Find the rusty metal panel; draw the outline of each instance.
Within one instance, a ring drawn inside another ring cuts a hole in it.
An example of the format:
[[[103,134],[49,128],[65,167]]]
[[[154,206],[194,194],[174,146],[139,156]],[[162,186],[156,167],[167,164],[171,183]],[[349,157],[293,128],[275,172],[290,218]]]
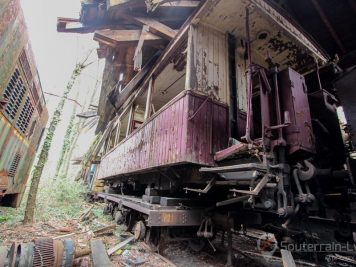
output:
[[[23,193],[29,175],[29,171],[31,167],[33,161],[35,157],[35,149],[23,135],[18,132],[12,124],[8,121],[4,115],[0,111],[0,128],[2,129],[0,132],[0,171],[7,180],[7,185],[6,194],[19,194]]]
[[[150,210],[147,225],[150,226],[199,226],[203,217],[203,210]]]
[[[290,125],[284,128],[283,132],[285,135],[290,155],[291,154],[304,151],[305,152],[314,153],[315,151],[313,137],[311,118],[307,93],[307,88],[305,82],[304,77],[290,68],[289,68],[279,73],[279,80],[281,103],[282,111],[288,111],[290,118]]]
[[[203,217],[204,209],[200,208],[183,209],[179,209],[172,207],[162,206],[158,204],[151,204],[143,202],[142,200],[135,197],[133,197],[115,194],[98,193],[97,196],[107,201],[118,203],[118,207],[124,207],[132,209],[142,213],[148,215],[147,225],[151,227],[154,226],[199,226]]]
[[[48,115],[32,51],[28,39],[24,17],[21,8],[19,0],[3,0],[0,5],[0,99],[7,99],[4,103],[10,103],[13,107],[11,113],[5,104],[0,107],[0,173],[2,184],[6,184],[6,189],[0,193],[4,196],[3,200],[7,198],[6,203],[16,208],[20,203],[21,198],[25,189],[31,166],[35,157],[35,152],[48,119]],[[21,97],[17,92],[15,97],[14,83],[21,80]],[[17,101],[15,106],[14,98]]]
[[[28,39],[24,18],[20,5],[20,0],[14,0],[12,1],[6,1],[0,5],[0,37],[1,41],[0,46],[0,92],[1,94],[8,80],[9,76],[12,72],[17,59],[23,47]]]
[[[212,100],[206,96],[195,94],[190,91],[185,91],[168,105],[158,112],[147,122],[134,132],[106,155],[102,159],[98,173],[98,179],[116,176],[121,174],[137,172],[163,166],[187,163],[192,163],[209,166],[214,165],[214,153],[226,147],[228,140],[228,110],[226,105]]]

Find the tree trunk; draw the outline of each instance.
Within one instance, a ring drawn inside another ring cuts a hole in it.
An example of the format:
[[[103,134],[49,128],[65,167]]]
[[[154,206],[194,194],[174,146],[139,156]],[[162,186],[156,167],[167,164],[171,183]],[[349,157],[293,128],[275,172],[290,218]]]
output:
[[[43,144],[41,150],[36,166],[34,168],[26,206],[25,214],[23,223],[33,223],[34,219],[34,215],[36,204],[36,198],[39,184],[42,173],[45,165],[48,159],[48,155],[51,145],[54,134],[57,126],[60,121],[65,102],[76,80],[82,71],[87,65],[84,65],[87,58],[81,63],[77,64],[74,70],[68,83],[61,99],[53,115]]]
[[[54,177],[55,179],[59,177],[57,176],[62,176],[61,170],[65,161],[67,154],[70,149],[71,144],[71,140],[73,133],[74,122],[76,115],[75,116],[76,110],[74,106],[70,119],[69,124],[68,124],[64,138],[60,156],[57,162],[56,172]]]
[[[80,119],[77,123],[74,131],[70,141],[70,147],[64,160],[63,167],[63,171],[62,173],[63,177],[67,177],[68,175],[70,163],[73,153],[74,150],[77,145],[77,140],[78,142],[79,137],[84,129],[83,126],[85,121],[84,119]],[[88,103],[86,102],[83,106],[81,112],[83,112],[88,109],[90,105],[93,101],[97,90],[100,84],[99,80],[97,78],[97,81],[93,89],[92,88],[92,93]]]

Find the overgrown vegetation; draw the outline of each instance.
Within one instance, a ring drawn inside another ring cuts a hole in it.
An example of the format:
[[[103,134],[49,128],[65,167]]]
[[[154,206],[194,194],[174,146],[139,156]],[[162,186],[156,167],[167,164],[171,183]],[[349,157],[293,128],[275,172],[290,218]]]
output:
[[[82,184],[71,179],[44,179],[39,186],[37,199],[38,199],[35,212],[36,219],[40,221],[60,221],[77,219],[89,203],[85,202],[84,196],[85,192],[85,188]],[[10,224],[16,224],[22,221],[25,211],[26,204],[24,200],[18,209],[0,207],[3,214],[0,215],[0,221]]]
[[[64,107],[65,102],[78,77],[86,66],[85,63],[88,57],[81,63],[78,63],[73,71],[70,79],[68,82],[61,99],[52,117],[51,122],[42,146],[37,163],[34,168],[29,191],[24,218],[24,223],[32,223],[34,219],[34,213],[36,205],[36,202],[38,187],[43,170],[46,163],[48,159],[48,155],[56,128],[61,119],[61,115]]]
[[[68,154],[70,150],[72,144],[71,143],[73,133],[74,121],[76,116],[75,114],[75,110],[74,108],[73,113],[70,118],[69,124],[68,124],[64,138],[63,145],[61,151],[61,153],[59,159],[57,163],[55,177],[56,179],[60,174],[62,169],[65,164],[65,159],[70,160],[70,158],[68,158]]]
[[[77,106],[74,106],[72,112],[69,123],[67,127],[63,142],[60,158],[58,159],[57,164],[55,178],[59,177],[63,178],[67,178],[69,169],[70,161],[72,159],[73,151],[77,144],[78,139],[80,135],[85,129],[84,124],[85,120],[81,118],[77,118],[76,115],[77,110]],[[81,112],[83,112],[89,109],[90,105],[93,101],[98,87],[100,83],[98,79],[93,89],[91,89],[91,97],[89,100],[89,102],[86,100],[82,107]],[[78,100],[78,92],[75,99]],[[91,126],[93,126],[97,123],[95,123]],[[93,121],[96,122],[95,118]],[[89,88],[88,94],[90,90]]]

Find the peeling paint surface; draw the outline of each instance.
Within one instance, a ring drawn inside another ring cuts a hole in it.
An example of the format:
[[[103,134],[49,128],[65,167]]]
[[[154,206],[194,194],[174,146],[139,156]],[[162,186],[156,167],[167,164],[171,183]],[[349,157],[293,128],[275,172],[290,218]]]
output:
[[[253,61],[263,66],[265,57],[269,54],[275,63],[277,63],[283,68],[291,67],[301,72],[300,68],[310,67],[313,62],[315,56],[322,63],[327,62],[327,57],[307,36],[307,35],[298,28],[285,17],[264,1],[258,0],[226,0],[217,2],[212,9],[201,17],[200,23],[207,25],[214,29],[223,33],[228,32],[232,34],[238,39],[238,43],[246,41],[246,35],[245,18],[246,6],[250,11],[250,24],[251,46],[255,59]]]
[[[206,97],[195,94],[185,91],[172,102],[163,108],[151,118],[148,122],[144,124],[125,139],[106,155],[102,158],[98,174],[99,179],[107,178],[129,173],[136,173],[144,170],[153,169],[159,167],[187,163],[192,163],[209,166],[213,166],[214,162],[213,157],[214,153],[226,147],[228,140],[228,110],[226,106],[214,101],[205,101]],[[200,111],[196,112],[200,106]]]

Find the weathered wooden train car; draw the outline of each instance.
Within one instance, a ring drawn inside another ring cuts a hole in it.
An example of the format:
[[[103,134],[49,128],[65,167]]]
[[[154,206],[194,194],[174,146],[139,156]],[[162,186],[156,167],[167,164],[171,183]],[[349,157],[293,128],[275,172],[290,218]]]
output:
[[[276,233],[279,239],[286,237],[300,239],[318,236],[313,242],[323,238],[341,241],[352,240],[355,225],[352,211],[354,186],[352,167],[354,160],[349,131],[340,126],[337,112],[344,105],[337,98],[334,82],[322,83],[327,78],[335,77],[341,70],[306,32],[270,1],[254,0],[157,1],[95,1],[83,4],[79,20],[58,18],[58,30],[64,32],[84,32],[95,31],[94,39],[99,42],[98,56],[107,58],[99,109],[100,120],[97,131],[103,131],[102,155],[97,177],[107,183],[108,192],[99,195],[108,201],[117,221],[136,222],[137,237],[143,237],[146,228],[177,226],[195,227],[196,237],[213,238],[215,226],[229,229],[243,225],[255,225]],[[346,98],[350,82],[341,90],[347,118],[352,105]],[[332,69],[334,74],[321,77],[322,70]],[[332,235],[326,233],[325,229],[332,231]]]
[[[32,164],[48,118],[48,115],[42,90],[41,85],[28,37],[24,18],[19,0],[7,0],[0,3],[0,37],[1,41],[0,48],[0,155],[0,204],[17,208],[21,201],[29,175]]]

